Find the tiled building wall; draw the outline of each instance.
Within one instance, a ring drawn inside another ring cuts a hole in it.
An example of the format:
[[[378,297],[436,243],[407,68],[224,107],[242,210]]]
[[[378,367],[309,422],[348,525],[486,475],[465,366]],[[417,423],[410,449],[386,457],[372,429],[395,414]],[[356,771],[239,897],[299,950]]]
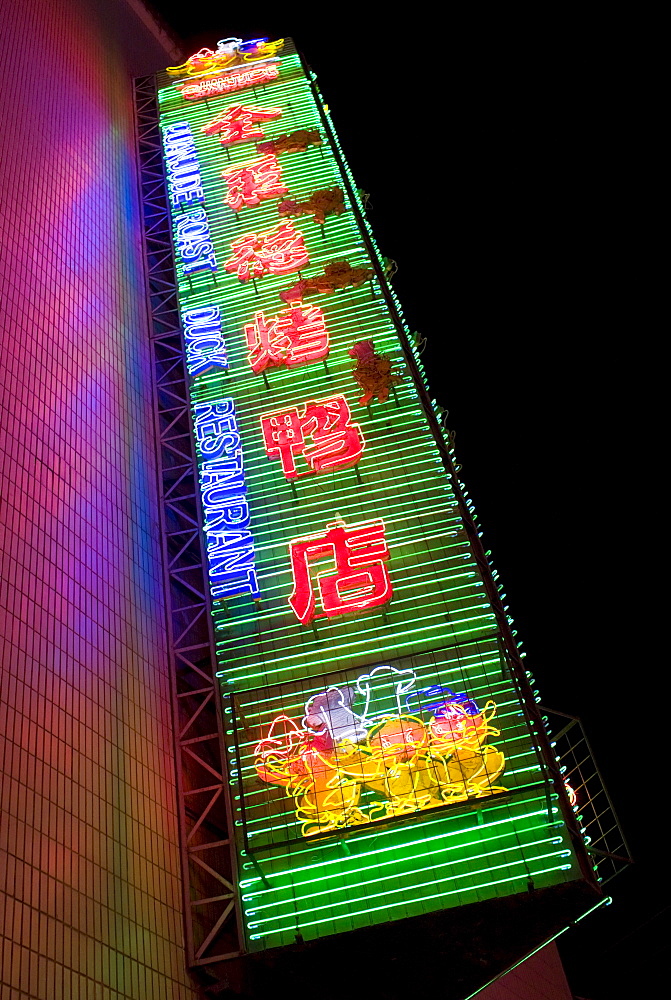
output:
[[[572,1000],[572,994],[569,988],[556,945],[551,943],[494,983],[477,994],[478,1000]]]
[[[0,717],[1,816],[0,863],[0,1000],[185,999],[197,996],[185,974],[170,704],[159,539],[150,370],[133,144],[131,73],[151,72],[173,60],[124,0],[0,0],[3,31],[0,53],[2,130],[0,149],[2,343],[0,387],[0,543],[2,547]]]

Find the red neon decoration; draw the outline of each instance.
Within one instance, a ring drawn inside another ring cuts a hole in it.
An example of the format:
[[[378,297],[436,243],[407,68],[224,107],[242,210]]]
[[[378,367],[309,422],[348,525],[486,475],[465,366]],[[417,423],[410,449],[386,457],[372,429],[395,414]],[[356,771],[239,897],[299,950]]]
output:
[[[248,363],[256,374],[271,366],[285,365],[292,368],[326,357],[329,352],[329,337],[322,310],[315,306],[294,302],[289,309],[280,311],[275,317],[268,320],[262,311],[255,313],[252,322],[244,326],[248,352]]]
[[[264,132],[259,128],[254,127],[257,123],[269,121],[279,118],[282,114],[282,110],[278,108],[265,108],[249,107],[237,104],[229,108],[223,113],[202,128],[202,132],[208,135],[218,135],[222,145],[226,147],[239,143],[264,138]]]
[[[365,446],[365,441],[359,424],[351,423],[351,412],[345,396],[336,396],[327,399],[307,402],[300,413],[298,406],[265,414],[260,418],[265,449],[268,457],[280,459],[284,476],[290,480],[315,472],[328,471],[349,467],[357,463],[361,457]],[[295,458],[302,454],[310,468],[306,471],[297,472]],[[307,439],[312,439],[314,445],[308,448]]]
[[[392,586],[385,563],[390,557],[385,538],[385,525],[382,519],[347,526],[341,519],[326,526],[326,532],[293,539],[290,544],[290,554],[294,585],[289,604],[300,621],[306,625],[316,617],[332,617],[352,612],[370,609],[389,601],[392,595]],[[310,572],[310,563],[327,557],[335,563],[335,573],[317,575],[320,602],[324,611],[315,613],[315,597]]]
[[[274,228],[261,233],[251,233],[241,237],[231,244],[232,255],[223,267],[230,273],[236,273],[241,282],[270,273],[280,275],[297,271],[309,262],[309,256],[303,242],[302,233],[294,229],[292,223],[282,223]]]
[[[249,69],[229,72],[226,76],[200,80],[196,82],[178,85],[184,100],[196,100],[218,96],[274,80],[279,76],[279,67],[274,64],[264,64]]]
[[[225,202],[236,212],[245,206],[259,205],[261,201],[279,197],[286,193],[288,189],[282,182],[281,168],[276,157],[272,154],[264,156],[261,160],[235,165],[224,170],[221,176],[227,180],[228,192]]]

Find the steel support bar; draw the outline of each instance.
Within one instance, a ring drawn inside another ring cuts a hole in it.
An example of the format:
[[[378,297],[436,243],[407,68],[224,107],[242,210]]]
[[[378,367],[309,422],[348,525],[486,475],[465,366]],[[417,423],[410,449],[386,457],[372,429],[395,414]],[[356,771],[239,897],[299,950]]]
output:
[[[136,130],[144,231],[144,247],[154,375],[154,389],[165,584],[170,655],[180,843],[182,860],[186,948],[188,967],[206,966],[242,953],[228,780],[223,747],[223,730],[210,603],[193,431],[178,306],[172,244],[154,76],[135,80]]]

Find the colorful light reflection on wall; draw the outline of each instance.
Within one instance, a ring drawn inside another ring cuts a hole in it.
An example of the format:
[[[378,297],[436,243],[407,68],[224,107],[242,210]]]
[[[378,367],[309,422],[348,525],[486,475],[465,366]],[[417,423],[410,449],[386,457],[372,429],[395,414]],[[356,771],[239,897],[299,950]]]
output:
[[[172,191],[203,190],[197,206],[173,199],[177,277],[196,415],[234,407],[236,440],[223,441],[232,429],[211,425],[198,444],[202,488],[208,492],[206,533],[225,559],[242,544],[255,583],[212,590],[248,945],[260,948],[450,906],[579,877],[553,790],[548,791],[541,757],[502,647],[498,627],[452,483],[427,417],[407,332],[321,97],[289,41],[267,49],[257,39],[248,52],[230,38],[219,54],[209,50],[163,79],[158,98]],[[207,450],[215,448],[231,466],[226,475],[244,469],[244,485],[215,481]]]

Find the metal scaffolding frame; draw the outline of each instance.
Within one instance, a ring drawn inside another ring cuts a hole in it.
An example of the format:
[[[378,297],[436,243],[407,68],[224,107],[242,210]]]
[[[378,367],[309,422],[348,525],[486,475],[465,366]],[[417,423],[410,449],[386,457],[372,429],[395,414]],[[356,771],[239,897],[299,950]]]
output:
[[[228,780],[224,754],[223,723],[216,663],[193,429],[177,297],[170,219],[162,152],[155,77],[151,76],[135,80],[136,133],[153,366],[158,472],[173,711],[178,811],[183,879],[185,934],[188,967],[197,968],[240,955],[242,943]]]
[[[572,806],[598,881],[603,886],[631,864],[633,860],[626,840],[580,719],[570,714],[540,706],[550,737],[550,745],[555,755],[563,779],[570,791]]]

